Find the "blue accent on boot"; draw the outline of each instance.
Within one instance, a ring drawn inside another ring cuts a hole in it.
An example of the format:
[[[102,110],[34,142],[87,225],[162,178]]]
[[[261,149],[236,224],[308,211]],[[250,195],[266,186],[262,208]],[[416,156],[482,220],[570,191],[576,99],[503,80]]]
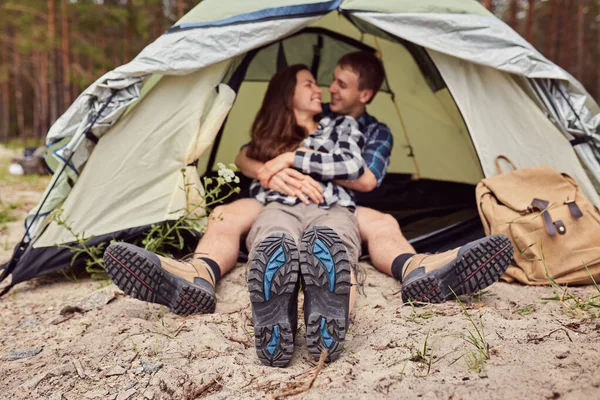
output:
[[[276,324],[273,328],[272,338],[267,346],[267,351],[272,355],[274,354],[277,348],[279,336],[279,328]]]
[[[322,316],[320,328],[321,332],[321,337],[323,342],[327,348],[331,348],[332,344],[333,345],[334,341],[331,335],[328,331],[326,325],[326,320]]]
[[[264,276],[263,285],[264,283],[264,293],[266,301],[270,300],[271,295],[270,292],[271,284],[273,277],[277,271],[286,261],[285,252],[283,247],[279,247],[271,257],[268,261]]]
[[[335,284],[335,273],[334,262],[327,246],[318,238],[313,245],[313,253],[321,262],[325,267],[327,271],[329,282],[329,288],[330,292],[334,292]]]

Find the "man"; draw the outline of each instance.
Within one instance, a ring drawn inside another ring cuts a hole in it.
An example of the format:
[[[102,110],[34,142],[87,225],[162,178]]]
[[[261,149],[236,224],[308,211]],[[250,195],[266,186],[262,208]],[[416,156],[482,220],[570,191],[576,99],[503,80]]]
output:
[[[263,205],[252,199],[242,199],[229,204],[216,207],[212,213],[220,218],[210,218],[206,232],[197,246],[194,259],[177,261],[161,257],[129,244],[116,243],[108,247],[104,257],[107,270],[117,285],[132,297],[169,306],[177,314],[213,312],[216,302],[214,287],[221,277],[235,266],[239,250],[240,238],[247,233]],[[403,285],[403,301],[441,302],[462,294],[474,293],[496,282],[510,264],[513,249],[507,237],[499,236],[485,238],[449,252],[432,255],[419,255],[403,236],[396,220],[391,216],[369,208],[358,207],[356,214],[363,243],[367,246],[373,265],[380,271],[399,280]],[[331,95],[330,113],[350,116],[357,120],[366,140],[362,154],[368,168],[355,182],[335,181],[350,190],[369,192],[381,183],[387,169],[392,145],[392,136],[389,128],[367,113],[366,108],[381,86],[384,75],[382,66],[363,68],[365,57],[375,57],[368,53],[349,53],[341,58],[334,72],[334,79],[329,88]],[[264,163],[246,157],[246,149],[242,149],[235,162],[245,176],[259,179],[263,187],[286,194],[296,196],[307,205],[310,200],[319,204],[323,200],[319,184],[310,177],[274,160]]]

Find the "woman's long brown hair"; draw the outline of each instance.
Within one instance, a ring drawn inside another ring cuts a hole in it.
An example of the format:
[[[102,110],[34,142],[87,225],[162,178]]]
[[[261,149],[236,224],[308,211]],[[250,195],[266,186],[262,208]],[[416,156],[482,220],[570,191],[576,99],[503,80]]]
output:
[[[247,152],[248,157],[264,162],[268,161],[285,152],[295,150],[305,137],[307,133],[306,129],[298,125],[293,110],[293,99],[299,71],[308,70],[306,65],[297,64],[288,67],[277,72],[270,81],[260,109],[252,126],[252,139]]]

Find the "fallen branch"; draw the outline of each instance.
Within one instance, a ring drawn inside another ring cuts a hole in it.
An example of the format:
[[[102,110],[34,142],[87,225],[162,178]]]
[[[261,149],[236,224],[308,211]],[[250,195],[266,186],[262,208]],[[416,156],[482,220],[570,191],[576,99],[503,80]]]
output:
[[[540,337],[531,337],[527,338],[528,342],[534,342],[538,343],[543,341],[546,338],[559,331],[563,331],[566,335],[570,342],[573,342],[567,330],[563,328],[559,328],[552,331],[547,334]]]
[[[318,376],[324,366],[326,357],[327,357],[328,353],[326,349],[323,349],[321,353],[319,361],[312,378],[310,382],[304,387],[288,389],[282,391],[273,395],[273,400],[276,400],[292,396],[309,391],[312,387]]]

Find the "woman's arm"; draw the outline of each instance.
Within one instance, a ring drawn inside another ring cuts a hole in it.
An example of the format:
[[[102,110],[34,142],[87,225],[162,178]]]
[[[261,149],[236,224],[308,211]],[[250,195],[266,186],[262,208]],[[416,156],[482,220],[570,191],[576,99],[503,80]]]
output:
[[[286,168],[272,175],[264,187],[291,196],[297,196],[305,205],[309,203],[304,194],[314,202],[318,204],[323,202],[322,192],[323,190],[320,184],[313,179],[291,168]],[[243,147],[235,158],[235,163],[243,174],[248,177],[254,179],[260,179],[265,163],[258,161],[247,156],[248,147]]]
[[[263,163],[257,160],[247,157],[248,146],[244,146],[240,151],[236,157],[234,162],[241,172],[247,177],[253,179],[257,179],[258,175],[258,171],[263,167]]]

